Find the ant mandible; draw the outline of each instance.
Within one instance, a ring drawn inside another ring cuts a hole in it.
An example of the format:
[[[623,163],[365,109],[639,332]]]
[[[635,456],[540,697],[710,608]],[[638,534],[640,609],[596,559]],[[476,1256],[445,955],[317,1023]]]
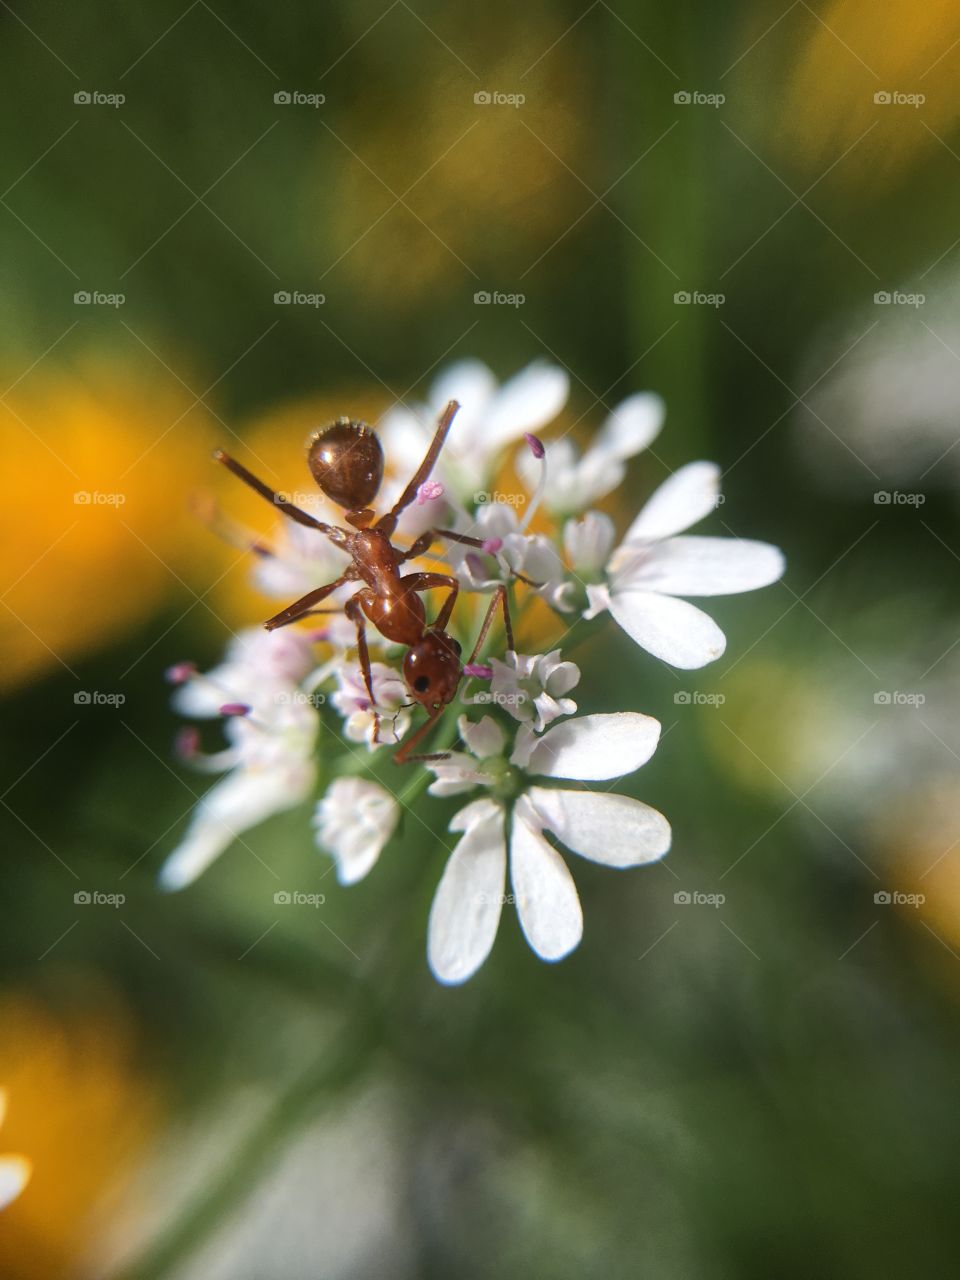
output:
[[[356,626],[358,655],[366,689],[375,715],[375,742],[380,734],[366,634],[367,620],[388,640],[408,647],[401,668],[412,699],[427,709],[429,720],[396,752],[395,761],[402,764],[456,694],[463,672],[460,644],[445,632],[459,591],[459,580],[448,574],[421,572],[400,576],[400,565],[425,554],[438,537],[482,549],[482,540],[439,528],[426,531],[407,549],[396,548],[391,541],[402,512],[410,505],[434,468],[460,404],[450,400],[440,418],[432,441],[419,467],[392,508],[377,520],[371,505],[383,481],[384,457],[378,435],[365,423],[342,418],[312,436],[307,445],[307,465],[323,493],[343,509],[351,530],[324,523],[286,500],[221,449],[213,457],[291,519],[323,534],[351,556],[352,562],[338,579],[312,590],[264,623],[270,632],[317,611],[314,607],[347,582],[361,581],[365,584],[344,604],[344,613]],[[497,606],[502,607],[508,648],[514,647],[505,587],[501,584],[494,594],[467,666],[473,662],[488,632]],[[421,592],[447,587],[449,593],[434,622],[428,626]]]

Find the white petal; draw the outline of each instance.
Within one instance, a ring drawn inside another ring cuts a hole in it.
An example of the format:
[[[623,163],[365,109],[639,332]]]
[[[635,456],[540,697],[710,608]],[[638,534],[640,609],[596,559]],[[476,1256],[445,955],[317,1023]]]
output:
[[[627,531],[623,542],[629,543],[645,540],[665,538],[690,527],[715,509],[719,492],[720,470],[714,463],[700,461],[688,464],[669,477],[653,494]]]
[[[665,817],[655,809],[635,799],[617,794],[556,790],[533,787],[528,794],[545,825],[569,849],[593,861],[620,868],[645,864],[656,860],[669,851],[671,840],[671,828]]]
[[[601,449],[622,460],[633,457],[644,449],[654,440],[661,430],[665,415],[665,404],[661,397],[653,393],[637,393],[624,400],[613,410],[604,423],[593,447]]]
[[[531,948],[545,960],[554,961],[566,955],[578,945],[582,935],[582,912],[576,886],[562,857],[541,835],[536,814],[526,797],[521,796],[514,808],[510,849],[511,880],[521,926]]]
[[[159,873],[159,883],[164,890],[178,890],[190,884],[242,833],[274,814],[300,803],[313,784],[316,769],[311,761],[296,761],[286,766],[256,771],[236,770],[207,791],[195,809],[184,840],[165,862]]]
[[[4,1209],[20,1195],[30,1178],[32,1169],[31,1162],[22,1156],[11,1155],[0,1157],[0,1209]]]
[[[465,715],[458,719],[458,727],[461,737],[471,753],[480,760],[493,756],[502,755],[505,740],[503,730],[491,716],[485,716],[478,722],[470,722]]]
[[[551,728],[538,739],[531,740],[518,731],[517,746],[511,761],[529,772],[549,777],[585,780],[604,780],[619,777],[634,771],[649,760],[656,748],[661,726],[656,719],[639,713],[623,712],[619,713],[589,715],[566,721]]]
[[[484,452],[488,454],[517,439],[527,432],[535,432],[553,420],[565,405],[569,392],[569,378],[565,370],[544,361],[534,361],[502,386],[484,416],[481,439],[478,443]]]
[[[612,616],[634,641],[653,655],[674,666],[684,669],[699,668],[721,656],[726,646],[725,636],[713,620],[695,606],[674,597],[639,591],[615,592],[611,594],[609,606]]]
[[[589,511],[579,520],[570,520],[565,523],[563,534],[564,549],[571,566],[580,573],[599,573],[606,564],[615,540],[615,527],[610,517],[602,513]]]
[[[451,429],[451,441],[455,442],[458,449],[467,448],[471,431],[481,419],[497,392],[497,381],[491,370],[481,361],[474,359],[465,359],[448,366],[435,379],[430,390],[430,404],[438,415],[450,400],[457,400],[461,407]]]
[[[439,981],[446,984],[462,983],[475,973],[491,950],[499,923],[504,893],[506,858],[503,809],[487,799],[469,805],[453,819],[451,830],[466,829],[447,863],[433,900],[429,918],[427,953],[431,969]]]
[[[778,548],[762,542],[735,538],[682,536],[667,539],[647,548],[637,548],[635,561],[630,562],[628,546],[620,549],[624,559],[614,568],[613,585],[616,591],[636,589],[685,596],[716,596],[744,592],[767,586],[781,576],[785,567],[784,556]]]
[[[314,819],[318,846],[334,858],[340,883],[348,885],[358,882],[370,871],[396,827],[400,812],[396,799],[381,786],[371,780],[353,777],[343,777],[333,781],[317,807]]]

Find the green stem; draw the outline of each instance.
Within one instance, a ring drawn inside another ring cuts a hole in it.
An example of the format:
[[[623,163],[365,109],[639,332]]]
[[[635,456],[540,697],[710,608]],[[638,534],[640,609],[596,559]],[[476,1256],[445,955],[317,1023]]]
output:
[[[370,1062],[373,1037],[371,1023],[344,1033],[336,1047],[304,1072],[283,1091],[229,1159],[225,1161],[213,1182],[191,1202],[186,1212],[149,1246],[144,1254],[118,1276],[117,1280],[161,1280],[175,1271],[206,1242],[229,1215],[238,1211],[243,1201],[259,1183],[286,1142],[361,1078],[364,1067]]]

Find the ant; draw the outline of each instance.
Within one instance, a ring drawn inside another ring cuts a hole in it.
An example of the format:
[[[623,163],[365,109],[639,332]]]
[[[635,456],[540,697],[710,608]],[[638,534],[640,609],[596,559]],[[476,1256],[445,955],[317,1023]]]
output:
[[[460,588],[457,578],[448,574],[421,572],[401,576],[400,565],[425,554],[438,537],[477,548],[485,546],[481,540],[440,528],[425,531],[408,549],[396,548],[391,540],[402,512],[411,504],[435,466],[460,404],[451,400],[441,415],[432,441],[420,465],[392,508],[378,519],[371,507],[383,480],[384,458],[378,435],[365,423],[343,417],[313,435],[307,442],[307,462],[314,479],[325,496],[342,508],[350,530],[323,522],[286,500],[221,449],[213,457],[292,520],[322,533],[351,556],[352,562],[339,578],[308,593],[263,623],[269,632],[320,610],[313,608],[346,582],[360,581],[364,584],[345,604],[344,613],[356,626],[358,656],[371,707],[376,708],[366,633],[368,620],[386,639],[408,647],[401,668],[412,699],[428,711],[428,719],[394,756],[396,763],[407,762],[410,750],[424,737],[456,694],[464,670],[460,662],[461,645],[445,632]],[[498,606],[502,608],[508,649],[514,647],[506,590],[502,583],[495,591],[467,666],[473,662],[485,639]],[[421,592],[444,587],[449,592],[434,622],[428,625]],[[375,742],[379,737],[380,718],[375,709]]]

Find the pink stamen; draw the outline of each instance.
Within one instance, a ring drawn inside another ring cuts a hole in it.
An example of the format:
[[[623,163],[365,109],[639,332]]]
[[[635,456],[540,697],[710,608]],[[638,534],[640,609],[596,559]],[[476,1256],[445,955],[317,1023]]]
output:
[[[221,704],[219,711],[220,715],[227,717],[238,716],[245,716],[250,713],[251,707],[247,704],[237,702],[229,703]]]
[[[469,663],[464,665],[463,671],[465,675],[477,678],[486,679],[491,679],[493,675],[493,669],[489,665],[477,663]]]
[[[539,460],[544,458],[545,454],[545,448],[542,442],[538,437],[531,433],[524,433],[524,437],[534,457]]]
[[[434,480],[427,480],[418,488],[416,501],[418,505],[423,505],[427,502],[437,499],[443,496],[444,492],[444,487],[441,482]]]
[[[200,742],[200,734],[195,727],[189,726],[182,729],[176,734],[174,742],[174,751],[177,757],[184,760],[190,760],[198,754]]]
[[[495,555],[502,549],[503,543],[503,539],[495,537],[484,540],[482,550],[488,554]]]
[[[191,662],[187,661],[183,661],[174,664],[167,668],[165,672],[165,678],[167,682],[173,685],[180,685],[185,683],[197,674],[197,667]]]

